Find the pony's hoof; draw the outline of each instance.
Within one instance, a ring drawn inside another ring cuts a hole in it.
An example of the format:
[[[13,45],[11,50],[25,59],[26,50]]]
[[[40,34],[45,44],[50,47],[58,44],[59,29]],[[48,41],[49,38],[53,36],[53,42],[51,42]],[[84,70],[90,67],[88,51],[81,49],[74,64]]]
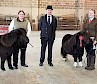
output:
[[[79,62],[79,66],[82,67],[83,67],[83,66],[82,62]]]
[[[77,68],[78,66],[77,62],[74,62],[73,66]]]
[[[63,61],[67,61],[69,59],[67,58],[63,58]]]

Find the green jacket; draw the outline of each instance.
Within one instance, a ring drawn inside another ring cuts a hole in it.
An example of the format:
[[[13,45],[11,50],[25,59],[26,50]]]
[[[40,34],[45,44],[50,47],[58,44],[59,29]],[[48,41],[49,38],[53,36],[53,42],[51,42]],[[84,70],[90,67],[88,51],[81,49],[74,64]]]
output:
[[[91,38],[92,36],[95,37],[95,38],[97,42],[97,19],[95,17],[91,22],[90,24],[88,19],[87,19],[84,21],[83,26],[83,31],[87,32]]]

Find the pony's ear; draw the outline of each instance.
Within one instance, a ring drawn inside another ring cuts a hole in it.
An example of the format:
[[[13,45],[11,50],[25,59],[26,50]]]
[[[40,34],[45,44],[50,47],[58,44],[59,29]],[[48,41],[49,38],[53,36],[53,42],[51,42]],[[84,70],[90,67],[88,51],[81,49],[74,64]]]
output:
[[[17,34],[15,32],[11,32],[9,33],[8,33],[4,35],[1,36],[1,44],[4,46],[9,47],[13,45],[17,40]]]

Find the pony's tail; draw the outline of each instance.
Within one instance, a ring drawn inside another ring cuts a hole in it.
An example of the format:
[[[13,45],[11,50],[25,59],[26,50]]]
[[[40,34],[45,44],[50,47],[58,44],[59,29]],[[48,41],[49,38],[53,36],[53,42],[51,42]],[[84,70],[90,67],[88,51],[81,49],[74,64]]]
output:
[[[61,48],[61,53],[63,56],[63,45]]]

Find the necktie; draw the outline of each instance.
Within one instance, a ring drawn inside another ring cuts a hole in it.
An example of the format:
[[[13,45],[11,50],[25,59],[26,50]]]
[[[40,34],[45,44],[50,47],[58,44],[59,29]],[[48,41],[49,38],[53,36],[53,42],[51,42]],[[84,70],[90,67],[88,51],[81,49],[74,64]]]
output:
[[[92,20],[89,20],[89,22],[90,24]]]
[[[50,24],[50,16],[48,16],[48,24]]]

